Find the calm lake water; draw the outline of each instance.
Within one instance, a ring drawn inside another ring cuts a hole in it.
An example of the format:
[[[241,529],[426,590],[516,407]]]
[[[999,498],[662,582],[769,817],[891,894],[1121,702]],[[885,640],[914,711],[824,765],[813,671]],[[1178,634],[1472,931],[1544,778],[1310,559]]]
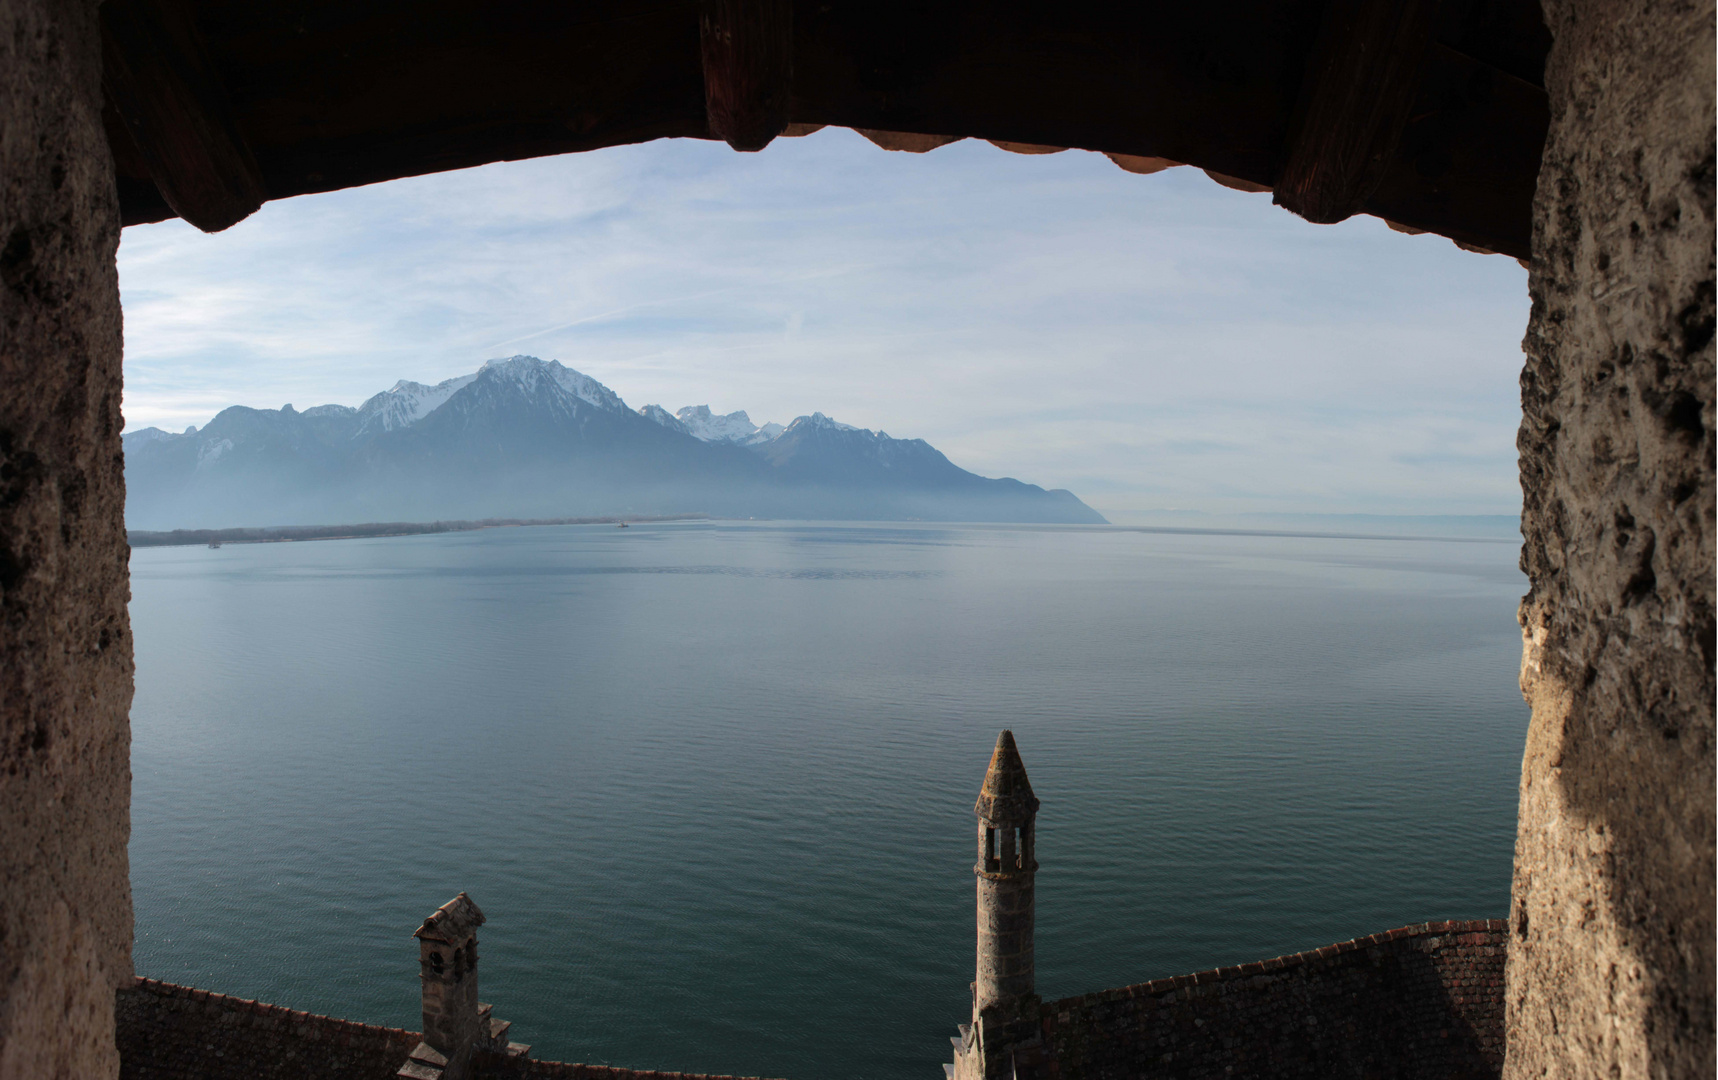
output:
[[[131,559],[137,661],[132,858],[140,974],[371,1022],[417,1028],[416,925],[460,889],[484,908],[482,995],[540,1057],[642,1067],[798,1078],[934,1078],[968,1009],[973,947],[973,802],[998,729],[1013,728],[1043,807],[1039,815],[1038,988],[1048,999],[1295,951],[1426,919],[1503,917],[1507,907],[1519,763],[1528,714],[1515,685],[1520,647],[1513,609],[1525,586],[1512,543],[1166,534],[1118,529],[702,524],[544,527],[374,540],[138,550]]]

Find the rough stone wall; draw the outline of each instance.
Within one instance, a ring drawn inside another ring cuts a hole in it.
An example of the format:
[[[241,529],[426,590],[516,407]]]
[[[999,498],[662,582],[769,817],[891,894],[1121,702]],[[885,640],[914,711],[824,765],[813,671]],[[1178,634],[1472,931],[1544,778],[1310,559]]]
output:
[[[1034,931],[1035,907],[1035,887],[1033,873],[1026,872],[1011,874],[981,874],[977,877],[975,1010],[1010,1001],[1033,992],[1035,977]],[[1012,848],[1011,829],[1008,844]]]
[[[421,1012],[425,1042],[449,1058],[448,1074],[454,1076],[462,1075],[473,1047],[487,1041],[478,998],[476,937],[472,936],[456,943],[427,939],[421,941]]]
[[[1497,1077],[1503,1062],[1503,971],[1508,938],[1504,920],[1421,924],[1301,954],[1066,999],[1043,1006],[1043,1027],[1053,1063],[1034,1069],[1036,1075],[1071,1080],[1130,1080],[1143,1075],[1168,1078],[1276,1077],[1455,1080]]]
[[[120,441],[121,327],[115,258],[120,231],[114,177],[100,118],[100,47],[94,0],[0,0],[0,886],[0,1080],[112,1077],[119,1068],[113,1040],[113,991],[130,975],[131,915],[127,857],[130,785],[128,754],[132,667]]]
[[[1552,117],[1536,202],[1520,447],[1524,510],[1523,692],[1533,709],[1522,773],[1507,998],[1509,1077],[1711,1077],[1714,1073],[1714,9],[1711,0],[1545,0],[1546,19],[1556,41],[1546,70]]]

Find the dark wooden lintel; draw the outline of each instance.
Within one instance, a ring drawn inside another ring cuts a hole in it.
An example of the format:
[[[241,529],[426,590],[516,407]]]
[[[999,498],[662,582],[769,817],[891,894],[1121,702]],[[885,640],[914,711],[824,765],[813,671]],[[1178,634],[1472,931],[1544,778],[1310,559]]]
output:
[[[1427,51],[1432,39],[1434,0],[1332,0],[1310,58],[1291,126],[1285,162],[1274,186],[1274,202],[1313,222],[1327,224],[1342,221],[1360,211],[1385,174],[1419,88]]]
[[[1549,102],[1544,89],[1441,44],[1434,44],[1408,120],[1383,178],[1366,200],[1364,211],[1406,226],[1440,234],[1459,243],[1521,258],[1530,256],[1532,209],[1537,177],[1549,122]]]
[[[1389,40],[1389,29],[1355,30],[1359,0],[1338,0],[1350,14],[1327,22],[1324,0],[1211,0],[1199,5],[1026,5],[1002,17],[984,0],[925,5],[840,0],[581,0],[576,4],[484,4],[476,0],[105,0],[104,21],[138,12],[195,11],[196,20],[137,32],[179,41],[169,50],[123,48],[116,33],[108,81],[126,111],[105,110],[127,225],[182,213],[207,229],[240,218],[262,197],[279,199],[499,161],[590,150],[661,138],[718,138],[755,150],[777,135],[824,124],[861,130],[892,145],[926,147],[961,138],[1105,152],[1148,169],[1180,161],[1292,200],[1301,190],[1283,167],[1292,147],[1310,155],[1319,184],[1337,175],[1349,186],[1297,207],[1316,220],[1361,211],[1487,249],[1523,254],[1547,113],[1545,93],[1529,79],[1542,48],[1509,27],[1536,19],[1534,0],[1470,0],[1482,15],[1437,27],[1415,79],[1383,62],[1402,55],[1368,48],[1365,61],[1345,55],[1341,42]],[[177,88],[166,94],[138,94],[136,66]],[[1374,18],[1401,16],[1388,0],[1369,0]],[[1327,112],[1312,109],[1320,84]],[[178,149],[189,131],[194,153]]]
[[[793,0],[700,0],[701,47],[708,123],[711,136],[724,139],[737,151],[759,151],[784,130],[788,122],[792,86]]]
[[[208,233],[226,229],[254,212],[267,197],[261,173],[238,128],[220,80],[207,58],[183,0],[106,0],[101,9],[104,51],[103,87],[163,199],[181,217]]]

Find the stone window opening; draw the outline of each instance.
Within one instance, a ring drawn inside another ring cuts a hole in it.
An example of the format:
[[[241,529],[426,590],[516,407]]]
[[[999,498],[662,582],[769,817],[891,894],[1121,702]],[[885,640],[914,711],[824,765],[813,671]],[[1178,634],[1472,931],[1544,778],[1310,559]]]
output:
[[[433,973],[439,975],[444,973],[445,966],[443,958],[440,952],[434,951],[429,953],[430,963]]]
[[[1001,867],[1001,829],[982,822],[980,826],[981,860],[986,871],[998,871]]]
[[[1528,492],[1522,557],[1533,589],[1522,606],[1525,693],[1533,706],[1533,738],[1568,731],[1566,702],[1579,695],[1581,723],[1626,733],[1559,776],[1522,768],[1516,879],[1519,933],[1525,960],[1508,974],[1510,998],[1526,1005],[1510,1022],[1509,1045],[1530,1058],[1519,1067],[1524,1071],[1579,1071],[1583,1044],[1595,1046],[1593,1071],[1662,1050],[1671,1061],[1711,1059],[1710,1026],[1676,1023],[1710,998],[1711,953],[1681,954],[1680,941],[1710,943],[1712,848],[1699,851],[1698,873],[1686,873],[1676,854],[1680,838],[1646,831],[1635,841],[1626,827],[1662,805],[1667,790],[1705,811],[1690,827],[1711,822],[1711,757],[1646,749],[1666,741],[1632,726],[1659,720],[1631,707],[1631,689],[1642,682],[1672,688],[1664,697],[1691,719],[1693,733],[1711,732],[1713,668],[1674,628],[1657,641],[1642,633],[1623,651],[1609,635],[1585,632],[1614,618],[1615,604],[1643,605],[1642,621],[1704,602],[1710,612],[1713,471],[1709,428],[1698,456],[1648,424],[1624,425],[1582,389],[1617,340],[1670,340],[1684,347],[1628,388],[1632,396],[1693,394],[1701,404],[1711,401],[1711,335],[1700,326],[1701,306],[1678,310],[1685,292],[1710,304],[1711,231],[1695,219],[1701,209],[1710,223],[1710,169],[1712,86],[1701,77],[1691,90],[1651,74],[1710,71],[1711,8],[1558,3],[1545,13],[1558,53],[1542,72],[1549,117],[1554,117],[1542,169],[1512,171],[1525,187],[1545,193],[1532,209],[1534,291],[1523,405],[1522,480]],[[110,248],[84,243],[84,237],[113,237],[117,224],[110,151],[90,118],[100,104],[100,28],[92,17],[40,21],[53,5],[26,0],[23,26],[50,25],[57,36],[29,52],[17,49],[20,84],[44,90],[7,99],[3,113],[19,144],[37,151],[7,159],[7,179],[22,195],[0,213],[0,232],[22,242],[44,221],[68,230],[67,250],[89,252],[69,267],[62,294],[17,292],[27,317],[9,348],[24,356],[70,357],[66,363],[32,363],[8,370],[0,405],[0,427],[31,433],[19,450],[48,470],[28,482],[27,502],[0,522],[0,546],[11,548],[21,534],[67,572],[47,584],[26,575],[19,601],[21,660],[0,673],[0,698],[62,709],[70,735],[62,759],[90,772],[30,773],[7,783],[45,786],[70,776],[74,792],[125,777],[126,694],[131,681],[129,640],[75,667],[55,651],[54,624],[69,609],[80,619],[102,617],[124,631],[123,517],[122,455],[115,453],[120,383],[119,301]],[[63,929],[60,900],[26,909],[19,946],[27,974],[0,983],[1,1036],[18,1038],[16,1060],[67,1060],[77,1046],[111,1058],[110,985],[123,985],[132,968],[124,945],[133,930],[123,861],[83,855],[118,837],[120,851],[129,825],[123,796],[96,813],[7,821],[6,840],[24,852],[55,832],[78,857],[42,871],[30,860],[9,883],[20,894],[54,890],[92,898],[70,930]],[[1566,897],[1585,898],[1608,920],[1632,916],[1629,888],[1662,888],[1627,934],[1638,945],[1644,990],[1613,991],[1604,979],[1570,980],[1569,971],[1602,970],[1610,944],[1554,918]],[[1596,554],[1604,543],[1600,499],[1630,498],[1650,507],[1659,535],[1654,588],[1643,596]],[[1583,822],[1585,833],[1562,829],[1564,796],[1596,774],[1618,794],[1604,812],[1625,828],[1617,844],[1634,844],[1626,877],[1608,860],[1578,860],[1585,845],[1614,842]],[[15,1025],[16,1002],[31,1002],[41,980],[63,977],[37,958],[63,955],[62,933],[104,943],[62,975],[83,997],[62,1023]],[[157,182],[183,191],[196,219],[214,229],[273,187],[250,175],[215,199],[197,195],[198,169],[165,168]],[[1616,471],[1616,487],[1602,490],[1586,477],[1605,468],[1587,434],[1626,438],[1629,454],[1648,467]],[[89,485],[88,500],[68,500],[57,546],[51,528],[28,533],[67,482]],[[1688,524],[1662,511],[1660,483],[1698,491]],[[1002,100],[971,127],[999,133],[1013,123]],[[1152,147],[1156,129],[1125,124],[1134,114],[1116,109],[1121,135]],[[1613,241],[1607,233],[1633,216],[1656,235]],[[404,155],[375,166],[372,177],[401,175],[419,159]],[[1033,120],[1019,130],[1049,141],[1059,136],[1055,119]],[[432,120],[432,111],[382,121],[380,134]],[[1675,914],[1684,903],[1701,917],[1706,933],[1678,926]],[[1639,287],[1639,297],[1677,297],[1669,303],[1600,302]],[[1209,132],[1217,147],[1234,143],[1228,112]],[[314,185],[340,166],[293,164]],[[1645,182],[1634,181],[1627,171],[1631,154],[1646,156]],[[477,156],[499,158],[522,147],[501,139]],[[488,116],[535,105],[529,98],[486,107]],[[121,736],[98,743],[83,736],[101,723]],[[1595,271],[1579,264],[1589,243],[1602,246]],[[1648,212],[1667,204],[1687,217],[1686,225]],[[88,419],[49,411],[84,400]],[[1042,66],[1045,73],[1077,68],[1078,56]],[[230,134],[216,142],[243,157],[247,148]],[[1164,65],[1165,85],[1180,85],[1180,69]],[[1144,158],[1125,168],[1157,169],[1162,159]],[[73,711],[59,703],[80,700],[87,691],[92,705]],[[1532,158],[1533,140],[1509,138]],[[801,121],[824,118],[810,109],[792,114]],[[144,174],[134,189],[147,191],[153,178]],[[695,103],[683,122],[698,124]],[[446,138],[424,130],[427,144]],[[733,141],[751,146],[749,130]],[[241,115],[235,130],[252,128]],[[711,65],[715,79],[732,79]],[[207,130],[225,125],[216,115]]]

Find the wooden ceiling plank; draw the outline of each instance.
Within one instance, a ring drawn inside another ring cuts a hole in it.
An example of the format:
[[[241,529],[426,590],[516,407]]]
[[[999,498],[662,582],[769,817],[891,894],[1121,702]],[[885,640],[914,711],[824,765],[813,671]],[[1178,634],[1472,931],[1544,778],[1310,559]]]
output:
[[[711,136],[722,138],[737,151],[756,152],[768,145],[788,124],[792,86],[793,0],[702,0],[700,8],[700,32],[707,116]]]
[[[1531,222],[1538,170],[1549,121],[1549,103],[1545,90],[1441,44],[1434,44],[1407,124],[1382,181],[1366,199],[1365,212],[1462,243],[1517,257],[1526,257],[1531,249]]]
[[[239,130],[220,80],[206,56],[187,7],[179,0],[106,0],[101,9],[104,49],[103,89],[133,139],[163,200],[182,218],[206,232],[222,231],[253,213],[268,196],[260,172]]]
[[[1227,0],[1199,7],[1024,9],[1020,19],[1000,19],[980,0],[928,7],[833,0],[776,10],[744,0],[599,0],[493,9],[473,0],[368,0],[356,7],[333,0],[193,0],[207,93],[228,103],[232,146],[255,157],[267,196],[276,199],[524,157],[583,151],[665,137],[711,137],[714,123],[749,146],[825,124],[854,128],[887,146],[921,150],[965,137],[1104,152],[1134,171],[1151,172],[1181,161],[1279,194],[1293,131],[1308,132],[1314,49],[1365,68],[1323,41],[1325,4],[1308,0]],[[1379,179],[1362,182],[1361,211],[1510,254],[1526,248],[1538,154],[1548,119],[1543,90],[1435,40],[1423,61],[1417,93]],[[122,215],[127,225],[173,214],[154,175],[170,176],[173,157],[157,152],[148,163],[119,163]],[[117,156],[148,141],[129,121],[110,136]],[[1390,145],[1389,127],[1361,109],[1377,155]],[[776,61],[758,64],[759,42],[774,39]],[[1379,37],[1354,33],[1352,12],[1344,23],[1350,44]],[[713,28],[733,27],[704,40],[705,4]],[[141,0],[106,0],[111,15]],[[720,117],[723,96],[742,105]],[[221,115],[199,104],[195,116]]]
[[[1434,0],[1333,0],[1310,56],[1283,168],[1275,186],[1274,202],[1310,221],[1323,224],[1337,223],[1359,212],[1386,172],[1417,93],[1433,29]]]

